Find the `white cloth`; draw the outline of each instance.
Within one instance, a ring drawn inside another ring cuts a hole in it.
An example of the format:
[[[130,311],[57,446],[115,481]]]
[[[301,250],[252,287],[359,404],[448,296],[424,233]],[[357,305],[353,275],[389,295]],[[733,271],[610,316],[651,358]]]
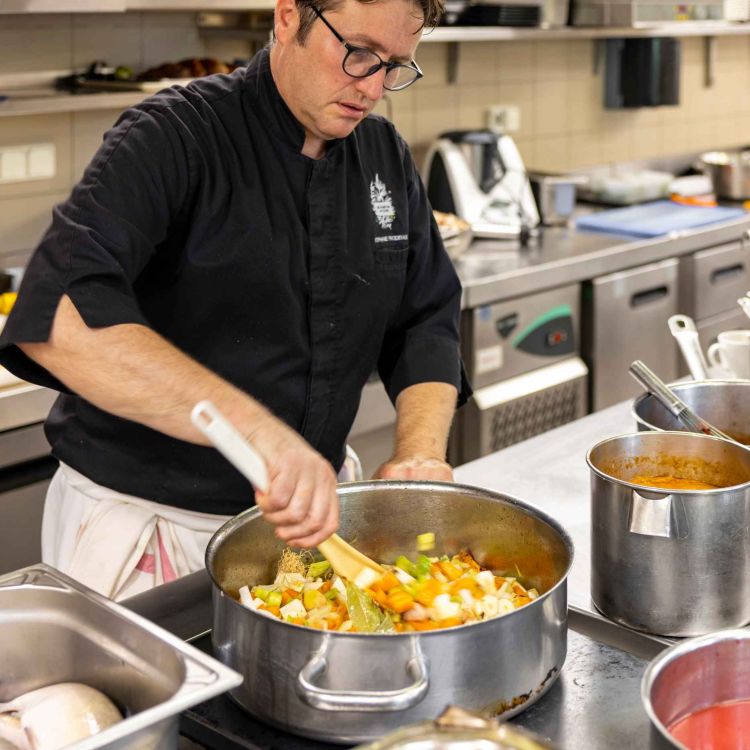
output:
[[[189,511],[123,494],[96,484],[67,465],[61,463],[47,492],[42,525],[42,560],[102,594],[117,601],[204,568],[204,551],[211,537],[230,517]]]

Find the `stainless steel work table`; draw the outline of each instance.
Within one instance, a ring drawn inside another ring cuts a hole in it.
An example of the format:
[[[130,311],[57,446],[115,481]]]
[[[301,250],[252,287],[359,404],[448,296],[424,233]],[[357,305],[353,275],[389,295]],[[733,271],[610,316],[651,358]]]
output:
[[[462,307],[467,309],[502,300],[583,281],[624,269],[683,255],[711,246],[738,241],[750,230],[750,213],[747,217],[649,239],[637,239],[621,235],[611,235],[576,230],[573,226],[545,228],[524,247],[516,240],[477,240],[455,263],[463,288]]]

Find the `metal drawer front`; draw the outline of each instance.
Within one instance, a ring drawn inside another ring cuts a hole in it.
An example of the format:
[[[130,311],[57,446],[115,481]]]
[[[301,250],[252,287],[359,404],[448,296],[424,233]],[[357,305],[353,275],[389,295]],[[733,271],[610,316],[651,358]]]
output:
[[[586,291],[586,310],[583,316],[585,347],[585,358],[592,372],[592,410],[597,410],[637,395],[641,390],[628,373],[628,368],[634,359],[641,359],[666,382],[677,377],[677,346],[668,329],[667,318],[677,312],[678,260],[673,258],[595,279]]]
[[[717,341],[718,334],[724,331],[750,328],[750,320],[741,309],[737,309],[696,322],[696,326],[699,334],[699,340],[705,352],[709,346]]]
[[[0,547],[0,575],[41,561],[41,525],[43,509],[49,481],[48,479],[7,492],[0,492],[0,528],[4,529],[3,543]]]
[[[744,249],[739,242],[696,252],[693,257],[693,283],[694,295],[693,318],[702,319],[732,309],[736,304],[736,300],[750,288],[750,250]]]

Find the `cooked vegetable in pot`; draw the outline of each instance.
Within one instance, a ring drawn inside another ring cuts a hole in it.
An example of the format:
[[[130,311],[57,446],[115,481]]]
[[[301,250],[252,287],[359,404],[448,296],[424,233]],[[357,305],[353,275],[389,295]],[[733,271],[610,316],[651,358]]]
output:
[[[527,589],[514,577],[495,576],[490,570],[483,570],[470,554],[465,551],[451,557],[430,557],[420,554],[415,561],[401,555],[394,565],[384,565],[386,572],[380,577],[368,569],[354,582],[335,576],[327,561],[314,562],[302,573],[280,571],[273,584],[240,588],[240,602],[249,608],[297,625],[342,632],[408,632],[440,629],[488,619],[508,613],[539,597],[537,589]]]

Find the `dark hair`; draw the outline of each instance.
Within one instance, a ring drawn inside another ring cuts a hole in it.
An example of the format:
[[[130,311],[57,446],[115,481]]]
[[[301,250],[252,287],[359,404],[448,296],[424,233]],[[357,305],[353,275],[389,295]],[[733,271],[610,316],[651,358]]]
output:
[[[295,0],[300,18],[300,23],[296,37],[299,44],[304,44],[316,16],[311,6],[315,6],[320,11],[334,8],[341,4],[341,0]],[[423,20],[422,28],[431,28],[437,25],[444,11],[444,0],[409,0],[421,13]],[[376,0],[358,0],[358,2],[369,3],[378,1]]]

